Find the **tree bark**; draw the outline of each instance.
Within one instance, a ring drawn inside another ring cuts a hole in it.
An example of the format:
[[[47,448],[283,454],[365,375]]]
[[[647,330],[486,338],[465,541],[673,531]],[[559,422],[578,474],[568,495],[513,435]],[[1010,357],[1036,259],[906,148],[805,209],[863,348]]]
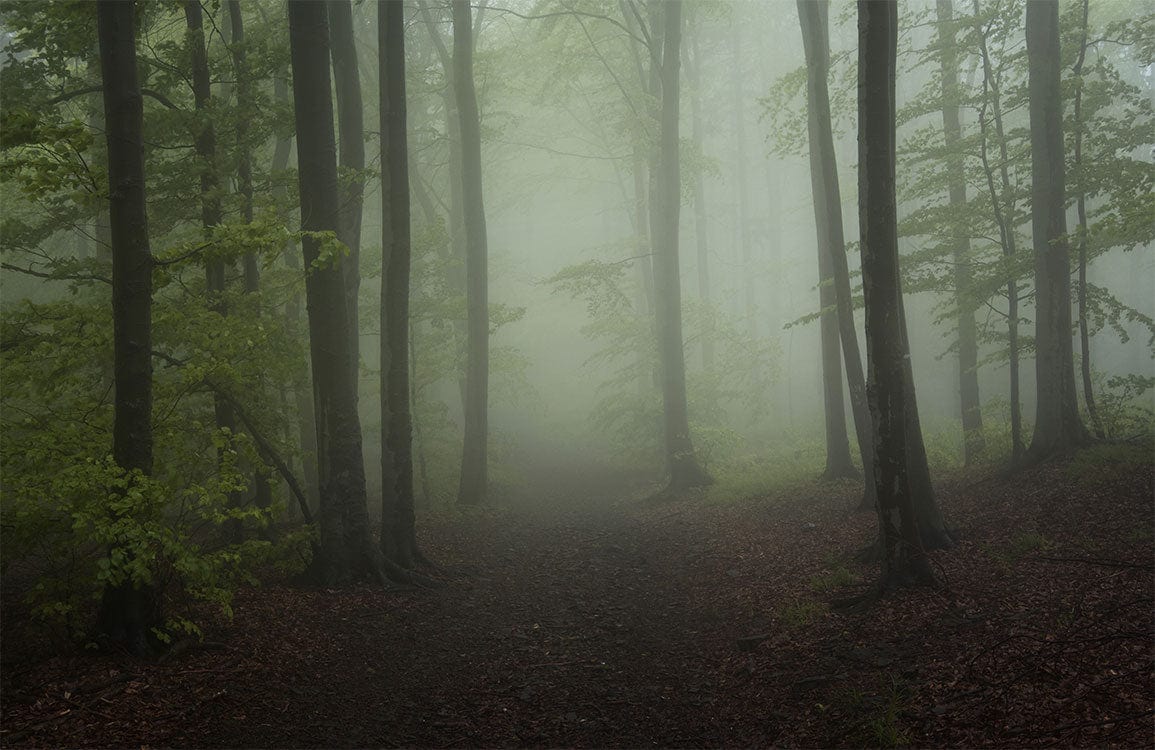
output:
[[[113,458],[123,471],[149,477],[153,469],[151,325],[152,264],[146,210],[143,138],[143,110],[136,59],[134,4],[103,0],[96,5],[103,89],[104,117],[108,159],[109,207],[112,252],[114,364]],[[98,628],[105,636],[139,654],[147,653],[150,628],[160,621],[158,600],[152,587],[128,582],[106,586],[100,605]]]
[[[191,60],[192,87],[197,118],[194,135],[194,143],[200,169],[200,196],[202,228],[207,239],[211,240],[213,231],[221,222],[223,216],[217,158],[216,136],[211,113],[211,80],[204,38],[203,15],[199,0],[185,0],[184,7]],[[206,295],[211,309],[223,317],[228,315],[226,296],[226,265],[222,257],[214,257],[206,261]],[[216,430],[226,433],[230,442],[236,432],[236,421],[231,405],[217,393],[213,393]],[[232,492],[229,503],[234,507],[239,507],[243,500],[239,492]],[[236,539],[241,535],[240,524],[232,521],[230,534]],[[223,462],[228,446],[218,450],[218,463]]]
[[[735,175],[738,212],[737,219],[738,242],[741,258],[743,293],[743,307],[747,328],[752,338],[757,338],[758,329],[754,293],[754,276],[750,221],[749,191],[746,165],[750,155],[746,148],[745,121],[745,96],[743,84],[741,21],[736,14],[732,22],[731,44],[733,56],[731,72],[731,89],[734,120]]]
[[[1013,221],[1016,199],[1009,175],[1009,156],[1002,118],[1001,90],[985,39],[986,30],[976,21],[976,32],[983,69],[983,99],[978,118],[980,129],[980,156],[986,177],[988,190],[1004,256],[1009,259],[1017,255],[1017,244]],[[1008,304],[1008,346],[1010,414],[1012,449],[1012,463],[1019,463],[1024,452],[1022,433],[1020,385],[1020,349],[1018,332],[1019,322],[1018,304],[1019,300],[1018,281],[1012,270],[1006,281]],[[988,101],[988,91],[1000,154],[1000,176],[1001,195],[994,182],[994,171],[989,162],[987,144],[986,108]],[[978,0],[973,0],[975,18],[979,17]]]
[[[462,163],[462,188],[466,242],[467,358],[463,453],[458,502],[471,505],[485,502],[488,486],[487,445],[488,349],[488,307],[487,234],[482,185],[480,128],[479,115],[473,76],[472,14],[468,0],[452,0],[454,37],[453,61],[456,102],[460,120]]]
[[[659,149],[655,189],[651,197],[651,233],[654,251],[656,325],[661,367],[666,456],[670,475],[669,490],[675,492],[707,484],[712,481],[697,461],[690,435],[686,394],[684,352],[682,332],[678,234],[680,202],[679,140],[678,129],[679,94],[679,58],[681,35],[681,0],[669,0],[663,7],[663,49],[661,71],[661,107]]]
[[[382,516],[381,545],[386,559],[403,568],[410,568],[420,556],[415,531],[413,466],[413,428],[410,399],[409,366],[409,306],[411,246],[405,75],[404,6],[401,2],[382,3],[378,9],[379,89],[380,110],[382,215],[383,219],[381,303],[380,316],[381,346],[380,350],[382,450]]]
[[[238,113],[236,129],[238,152],[238,188],[242,201],[242,219],[247,225],[253,222],[253,194],[251,150],[248,145],[248,129],[249,117],[253,115],[250,78],[245,43],[244,26],[240,0],[226,0],[231,32],[230,44],[232,52],[236,81],[236,102]],[[253,293],[259,290],[259,271],[256,252],[246,251],[243,258],[244,289],[246,293]]]
[[[1062,103],[1058,5],[1050,0],[1028,0],[1026,8],[1026,33],[1029,73],[1028,81],[1032,170],[1032,226],[1036,284],[1036,372],[1037,406],[1034,434],[1025,458],[1030,462],[1038,462],[1085,444],[1089,437],[1079,416],[1073,362],[1069,253],[1066,235],[1064,153],[1062,125]]]
[[[1076,234],[1078,253],[1078,288],[1077,295],[1080,348],[1080,366],[1084,400],[1096,437],[1103,439],[1105,435],[1095,402],[1091,373],[1090,335],[1087,314],[1087,226],[1086,193],[1083,172],[1082,143],[1083,137],[1082,99],[1083,89],[1083,71],[1088,43],[1089,0],[1083,0],[1081,34],[1079,53],[1073,72],[1076,83],[1074,102],[1074,158],[1073,163],[1076,175],[1076,202],[1078,222]]]
[[[859,45],[858,98],[859,117],[859,198],[863,283],[865,301],[868,360],[871,388],[870,404],[875,436],[875,454],[882,565],[882,588],[933,580],[921,541],[907,465],[908,422],[906,415],[908,403],[898,255],[897,208],[895,193],[895,86],[897,34],[897,4],[888,0],[858,0]]]
[[[360,353],[359,298],[360,276],[360,247],[362,222],[365,157],[362,95],[350,0],[328,0],[331,41],[331,52],[337,109],[339,162],[340,203],[340,214],[337,237],[349,249],[349,255],[341,264],[345,287],[348,323],[351,329],[350,341],[355,365],[353,374],[355,389],[359,391]]]
[[[865,378],[855,322],[842,216],[842,206],[831,120],[827,81],[829,72],[828,28],[828,3],[803,0],[798,3],[808,72],[808,129],[810,144],[811,173],[819,248],[827,247],[826,256],[831,263],[839,333],[864,477],[863,509],[874,509],[876,500],[874,444]]]
[[[714,316],[711,299],[711,290],[708,233],[708,213],[703,175],[700,168],[695,170],[692,187],[693,193],[695,239],[698,294],[702,304],[702,313],[705,320],[701,343],[702,364],[705,371],[713,370],[715,355],[713,320]],[[703,128],[701,108],[702,88],[701,73],[702,59],[699,47],[700,32],[696,31],[691,38],[692,65],[688,70],[690,78],[692,138],[695,149],[699,155],[703,155]]]
[[[304,478],[306,494],[313,509],[319,508],[319,492],[317,431],[312,384],[307,363],[302,362],[294,366],[293,387],[297,418],[298,439],[302,457],[302,473]],[[285,304],[286,330],[292,340],[300,340],[301,295],[295,291]],[[275,142],[271,170],[273,175],[283,174],[287,170],[291,149],[291,138],[279,136]],[[294,241],[288,240],[282,255],[288,268],[299,271],[301,266]],[[274,95],[277,101],[288,103],[288,84],[279,77],[274,80]],[[278,184],[274,189],[277,198],[284,198],[285,189]],[[290,218],[287,211],[282,219],[288,226]]]
[[[288,5],[302,225],[311,354],[319,438],[320,510],[320,554],[315,562],[317,575],[329,585],[366,577],[384,581],[384,568],[380,550],[371,537],[368,520],[360,422],[353,385],[355,365],[342,271],[334,257],[321,258],[322,241],[317,233],[336,232],[340,221],[329,60],[327,5],[324,0],[296,0]]]
[[[242,220],[246,225],[253,222],[253,193],[251,152],[248,146],[248,118],[252,109],[251,90],[245,46],[243,17],[239,0],[226,0],[228,15],[232,53],[236,82],[236,104],[238,112],[236,131],[238,155],[238,185],[242,206]],[[268,465],[257,465],[254,472],[254,501],[257,507],[268,510],[272,503],[272,489],[270,483],[270,471]],[[243,257],[243,281],[245,294],[255,294],[259,291],[260,277],[256,252],[247,249]],[[255,316],[260,314],[259,305],[254,311]]]
[[[984,446],[978,376],[978,357],[977,330],[973,304],[969,299],[972,276],[970,265],[970,242],[966,227],[956,223],[951,229],[951,245],[954,270],[954,293],[957,312],[958,347],[958,365],[960,412],[964,438],[964,463],[969,466],[976,461]],[[938,0],[936,5],[941,43],[942,117],[949,180],[948,193],[950,205],[960,211],[967,203],[966,182],[963,155],[960,149],[961,133],[958,81],[958,57],[955,39],[956,33],[952,0]]]

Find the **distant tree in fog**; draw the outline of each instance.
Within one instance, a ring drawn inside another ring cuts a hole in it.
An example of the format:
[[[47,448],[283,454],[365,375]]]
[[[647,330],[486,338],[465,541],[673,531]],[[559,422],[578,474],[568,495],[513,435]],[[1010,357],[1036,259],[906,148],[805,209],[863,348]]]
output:
[[[468,0],[453,0],[453,82],[461,136],[463,206],[465,237],[467,329],[467,347],[464,404],[464,437],[458,503],[477,504],[485,501],[488,487],[488,386],[489,348],[487,231],[482,186],[480,121],[473,75],[473,15]]]

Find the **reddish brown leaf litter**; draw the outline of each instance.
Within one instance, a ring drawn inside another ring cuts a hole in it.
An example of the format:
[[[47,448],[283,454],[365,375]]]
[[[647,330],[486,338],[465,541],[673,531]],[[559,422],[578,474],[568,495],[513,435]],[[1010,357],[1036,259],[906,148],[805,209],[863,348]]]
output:
[[[1,742],[7,747],[118,746],[144,747],[567,746],[587,747],[832,746],[1008,747],[1149,746],[1153,739],[1152,467],[1078,477],[1062,466],[1049,466],[1002,480],[951,483],[940,491],[943,507],[962,538],[956,548],[933,556],[944,585],[940,591],[898,591],[873,606],[838,610],[828,605],[866,590],[875,570],[849,560],[874,534],[874,517],[848,512],[856,501],[854,485],[816,485],[736,504],[714,505],[698,500],[659,504],[617,499],[575,475],[555,474],[568,510],[533,512],[509,508],[425,519],[422,530],[425,549],[448,570],[443,590],[395,593],[369,588],[334,591],[272,586],[240,592],[234,621],[209,633],[206,644],[161,664],[146,664],[112,656],[71,655],[24,663],[6,640]]]

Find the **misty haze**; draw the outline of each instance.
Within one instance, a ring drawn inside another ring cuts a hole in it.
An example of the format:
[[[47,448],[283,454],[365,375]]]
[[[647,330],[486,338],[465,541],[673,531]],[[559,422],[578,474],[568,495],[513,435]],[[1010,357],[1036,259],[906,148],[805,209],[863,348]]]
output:
[[[4,0],[0,23],[0,747],[1150,747],[1155,724],[1155,4],[1138,0]]]

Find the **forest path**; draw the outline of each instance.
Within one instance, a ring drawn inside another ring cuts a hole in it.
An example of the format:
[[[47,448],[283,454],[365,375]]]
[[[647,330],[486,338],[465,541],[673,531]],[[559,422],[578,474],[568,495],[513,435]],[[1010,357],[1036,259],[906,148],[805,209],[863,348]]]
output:
[[[117,656],[68,654],[24,666],[5,679],[0,745],[178,747],[527,746],[626,747],[747,746],[1146,746],[1152,728],[1155,524],[1151,512],[1152,464],[1096,469],[1047,466],[1009,481],[953,482],[940,488],[939,497],[963,542],[933,558],[945,588],[898,591],[865,612],[832,612],[829,601],[861,591],[877,571],[842,558],[874,535],[873,516],[846,512],[858,495],[853,484],[798,486],[745,502],[712,504],[700,499],[653,505],[637,499],[630,478],[594,464],[543,464],[509,504],[423,516],[419,532],[427,553],[453,573],[439,590],[402,593],[372,587],[332,590],[269,586],[239,591],[234,619],[209,631],[207,645],[159,664]],[[751,652],[742,651],[735,640],[758,632],[768,637]]]
[[[306,597],[306,611],[290,615],[292,631],[261,640],[276,652],[259,657],[270,673],[244,679],[262,693],[234,693],[215,715],[210,743],[226,745],[461,745],[466,746],[585,745],[667,746],[766,743],[749,724],[759,720],[721,697],[732,675],[718,672],[753,619],[741,579],[757,573],[748,552],[716,518],[713,524],[685,505],[653,505],[627,498],[629,477],[600,466],[540,464],[508,507],[434,517],[424,524],[421,534],[432,557],[452,570],[469,572],[440,591],[398,596],[366,591],[325,593]],[[251,621],[242,603],[235,628],[267,629],[268,621]],[[301,640],[301,621],[309,622],[312,640]],[[285,592],[300,603],[300,592]]]

